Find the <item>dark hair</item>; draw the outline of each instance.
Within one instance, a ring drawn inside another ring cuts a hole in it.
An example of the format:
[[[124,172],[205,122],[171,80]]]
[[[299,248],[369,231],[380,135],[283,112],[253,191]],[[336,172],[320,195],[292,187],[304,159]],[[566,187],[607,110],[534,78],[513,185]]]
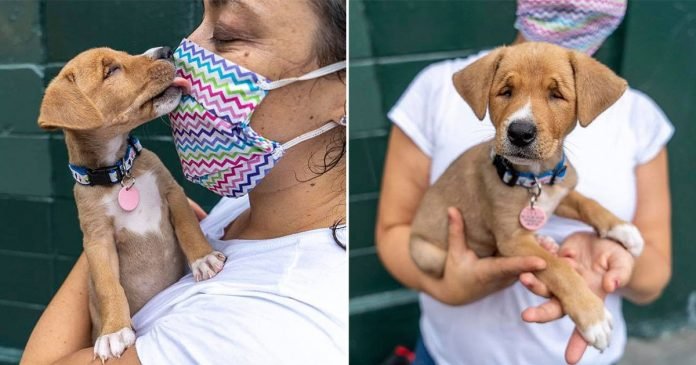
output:
[[[317,48],[315,50],[318,61],[320,66],[324,66],[341,61],[346,59],[346,4],[345,0],[312,0],[312,4],[317,15],[321,22],[320,31],[315,35]]]
[[[315,36],[315,53],[320,67],[346,60],[346,0],[311,0],[311,4],[321,23],[319,30]],[[318,177],[335,168],[344,159],[346,151],[346,128],[336,128],[332,139],[327,145],[322,164],[315,166],[310,166],[310,170]],[[331,226],[334,240],[341,248],[346,249],[346,245],[339,240],[336,231],[345,228],[344,224],[345,218],[341,218]],[[338,77],[343,80],[345,70],[338,73]]]

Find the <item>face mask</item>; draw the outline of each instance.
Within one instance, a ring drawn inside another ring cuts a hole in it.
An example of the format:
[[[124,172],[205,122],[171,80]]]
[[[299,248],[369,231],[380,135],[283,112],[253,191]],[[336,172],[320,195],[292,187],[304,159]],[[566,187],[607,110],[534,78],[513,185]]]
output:
[[[169,115],[175,145],[187,180],[201,185],[221,196],[234,197],[244,196],[260,182],[288,149],[297,144],[325,133],[340,124],[332,122],[282,144],[260,136],[250,126],[251,116],[269,91],[297,81],[315,79],[346,68],[346,62],[341,62],[324,67],[300,77],[273,81],[217,55],[184,38],[174,55],[177,76],[187,79],[192,85],[190,95],[184,95],[178,107]]]
[[[620,24],[626,11],[626,0],[518,0],[517,15],[515,26],[527,40],[547,42],[583,52],[590,55],[598,49],[604,41]]]

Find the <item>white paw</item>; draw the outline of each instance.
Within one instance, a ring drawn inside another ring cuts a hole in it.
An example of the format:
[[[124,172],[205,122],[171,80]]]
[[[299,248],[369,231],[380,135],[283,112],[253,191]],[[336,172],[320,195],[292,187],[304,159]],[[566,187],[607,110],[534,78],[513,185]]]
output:
[[[224,263],[226,259],[225,255],[217,251],[214,251],[209,254],[193,262],[191,266],[192,273],[196,281],[206,280],[213,277],[222,270]]]
[[[638,257],[642,252],[644,245],[644,241],[637,227],[629,223],[625,223],[616,226],[610,229],[606,236],[621,243],[634,257]]]
[[[604,312],[604,319],[591,325],[586,330],[579,329],[580,333],[587,342],[601,352],[603,352],[610,344],[611,334],[613,326],[613,320],[611,315],[605,307]]]
[[[95,343],[94,350],[94,358],[100,358],[103,362],[111,358],[119,358],[125,350],[127,348],[135,343],[135,335],[132,329],[126,327],[114,333],[103,335],[98,337]]]

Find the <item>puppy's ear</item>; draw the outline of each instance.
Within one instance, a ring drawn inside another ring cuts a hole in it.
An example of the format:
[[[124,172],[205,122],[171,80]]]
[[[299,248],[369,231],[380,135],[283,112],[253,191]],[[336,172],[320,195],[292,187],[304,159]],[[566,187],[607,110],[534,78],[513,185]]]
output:
[[[574,72],[576,95],[576,102],[577,118],[582,127],[586,127],[600,114],[617,101],[627,88],[627,81],[618,76],[610,69],[586,54],[574,51],[570,51],[570,62]]]
[[[460,95],[470,106],[479,120],[483,120],[486,114],[491,86],[493,79],[499,63],[503,56],[506,47],[501,47],[494,50],[487,55],[454,74],[452,80],[457,91]]]
[[[78,130],[82,130],[95,129],[103,125],[103,117],[91,100],[79,89],[75,82],[74,74],[67,72],[65,73],[61,72],[49,85],[46,90],[41,106],[38,120],[38,124],[41,128],[49,130],[59,128]]]

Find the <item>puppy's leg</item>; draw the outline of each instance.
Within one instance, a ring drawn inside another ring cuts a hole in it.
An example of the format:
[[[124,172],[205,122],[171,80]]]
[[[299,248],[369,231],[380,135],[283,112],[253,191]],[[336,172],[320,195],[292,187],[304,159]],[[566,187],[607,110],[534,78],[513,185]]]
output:
[[[179,244],[183,251],[191,268],[193,276],[197,281],[209,279],[213,277],[222,270],[226,257],[220,252],[214,251],[202,233],[200,226],[195,214],[190,206],[182,188],[175,184],[171,184],[166,196],[170,212],[172,222]]]
[[[505,256],[536,256],[545,260],[547,264],[547,269],[534,273],[559,300],[565,313],[574,321],[583,337],[593,346],[601,351],[605,349],[609,344],[611,334],[612,320],[610,313],[606,310],[601,299],[592,292],[582,277],[563,260],[555,256],[539,245],[533,234],[525,231],[506,240],[501,240],[498,244],[499,252]]]
[[[439,278],[443,276],[447,256],[448,242],[448,217],[446,201],[433,191],[428,191],[424,197],[421,205],[415,215],[411,225],[410,243],[410,253],[413,260],[420,269],[431,276]]]
[[[96,305],[100,318],[101,328],[97,330],[99,335],[95,342],[94,351],[95,357],[99,357],[102,361],[115,357],[120,357],[124,350],[135,343],[135,335],[131,327],[129,307],[125,293],[119,282],[119,262],[112,233],[107,235],[100,235],[98,239],[94,235],[85,237],[84,249],[88,262],[90,277],[92,281],[96,301]]]
[[[633,224],[623,221],[594,200],[588,198],[573,190],[567,194],[556,209],[555,214],[564,217],[579,220],[588,224],[594,227],[600,237],[613,239],[620,243],[633,255],[637,257],[642,252],[644,245],[644,241],[638,229]]]

